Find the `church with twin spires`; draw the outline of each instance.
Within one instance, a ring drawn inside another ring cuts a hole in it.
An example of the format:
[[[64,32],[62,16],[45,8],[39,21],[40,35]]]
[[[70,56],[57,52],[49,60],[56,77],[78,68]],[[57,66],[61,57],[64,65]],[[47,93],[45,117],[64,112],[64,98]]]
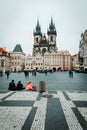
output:
[[[53,53],[51,52],[56,52],[56,54],[58,50],[56,44],[56,40],[57,34],[55,25],[52,18],[51,17],[51,21],[49,25],[49,29],[48,27],[47,32],[48,37],[46,37],[45,32],[43,35],[41,28],[40,23],[39,25],[39,20],[37,20],[37,24],[33,33],[34,38],[33,51],[33,56],[35,56],[39,54],[43,56],[44,56],[45,51],[46,52]]]

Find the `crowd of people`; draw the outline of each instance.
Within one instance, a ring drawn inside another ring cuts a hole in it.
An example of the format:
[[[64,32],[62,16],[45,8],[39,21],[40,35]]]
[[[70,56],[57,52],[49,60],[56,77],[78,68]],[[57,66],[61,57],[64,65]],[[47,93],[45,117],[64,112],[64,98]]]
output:
[[[16,86],[13,79],[9,84],[9,86],[8,90],[14,91],[19,90],[24,90],[24,89],[28,91],[36,91],[36,86],[33,86],[32,82],[28,82],[25,88],[22,83],[20,82],[22,81],[18,81],[17,85]]]

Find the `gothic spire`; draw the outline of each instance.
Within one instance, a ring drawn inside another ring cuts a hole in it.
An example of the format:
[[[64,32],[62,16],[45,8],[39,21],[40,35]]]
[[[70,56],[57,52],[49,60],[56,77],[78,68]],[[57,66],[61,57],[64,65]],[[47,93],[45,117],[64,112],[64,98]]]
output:
[[[57,35],[55,25],[53,22],[53,19],[51,17],[51,23],[50,21],[49,27],[47,31],[48,36],[49,35],[52,34]]]
[[[39,20],[37,20],[37,24],[34,31],[34,35],[42,35],[40,24],[39,25]]]

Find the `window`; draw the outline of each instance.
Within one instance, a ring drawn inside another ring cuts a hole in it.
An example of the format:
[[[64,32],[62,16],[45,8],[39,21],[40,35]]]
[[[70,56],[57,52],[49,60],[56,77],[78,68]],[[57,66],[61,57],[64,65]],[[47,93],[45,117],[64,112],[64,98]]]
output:
[[[0,52],[0,55],[2,55],[2,52]]]
[[[37,36],[36,41],[38,44],[38,38]]]
[[[51,41],[53,41],[53,36],[51,36]]]

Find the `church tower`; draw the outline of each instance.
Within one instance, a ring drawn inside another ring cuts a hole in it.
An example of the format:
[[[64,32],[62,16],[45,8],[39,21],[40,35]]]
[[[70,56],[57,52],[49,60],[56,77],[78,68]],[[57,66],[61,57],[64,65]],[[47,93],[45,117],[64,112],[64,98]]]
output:
[[[50,22],[49,27],[47,31],[48,36],[49,48],[49,52],[57,52],[56,41],[57,32],[56,31],[55,24],[53,23],[53,19],[51,17],[51,24]]]
[[[48,41],[44,33],[43,35],[41,29],[39,22],[39,20],[37,20],[37,24],[33,34],[34,35],[34,39],[33,52],[34,57],[35,56],[39,54],[43,56],[46,51],[47,53],[48,49],[48,45],[49,47]]]
[[[39,20],[37,20],[37,24],[35,29],[34,32],[34,44],[38,44],[40,42],[42,35],[41,28],[39,22]]]
[[[39,22],[39,20],[37,20],[37,24],[34,31],[33,36],[34,34],[34,40],[33,51],[33,55],[36,55],[38,53],[39,49],[39,44],[42,38],[42,34],[41,29]]]
[[[39,20],[37,20],[37,24],[33,33],[34,37],[33,52],[33,56],[40,55],[44,56],[45,52],[49,52],[49,53],[53,52],[57,52],[56,41],[56,37],[57,35],[55,26],[53,22],[53,20],[51,17],[51,23],[49,25],[49,29],[47,30],[48,38],[49,39],[47,39],[45,34],[42,34],[41,28],[39,22]]]

